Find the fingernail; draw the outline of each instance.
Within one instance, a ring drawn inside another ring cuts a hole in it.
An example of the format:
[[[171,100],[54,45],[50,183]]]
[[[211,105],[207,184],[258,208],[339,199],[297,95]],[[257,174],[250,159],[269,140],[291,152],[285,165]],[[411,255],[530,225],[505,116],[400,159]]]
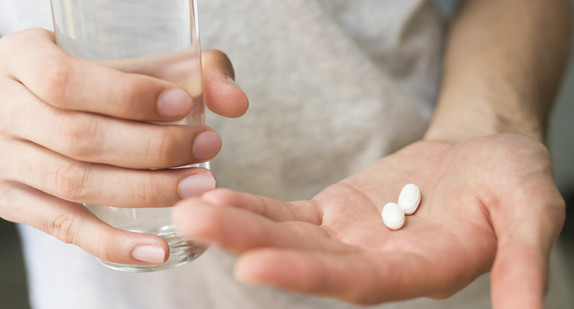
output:
[[[156,265],[163,264],[165,258],[165,254],[164,250],[160,247],[151,245],[143,245],[135,248],[132,252],[132,258],[136,259],[136,260]]]
[[[182,117],[187,115],[191,111],[193,104],[193,98],[185,91],[181,89],[171,89],[166,91],[165,91],[159,96],[157,109],[160,116],[169,117]]]
[[[181,181],[178,186],[180,197],[187,198],[199,196],[208,191],[214,190],[216,186],[216,182],[214,178],[211,174],[196,174],[198,175],[193,175],[186,178]]]
[[[226,75],[226,78],[228,83],[230,87],[234,89],[238,89],[239,87],[235,80],[230,76],[228,75]]]
[[[212,131],[205,131],[196,136],[194,141],[193,148],[193,152],[195,159],[200,160],[207,160],[212,158],[218,153],[221,148],[222,142],[219,136],[216,132]]]

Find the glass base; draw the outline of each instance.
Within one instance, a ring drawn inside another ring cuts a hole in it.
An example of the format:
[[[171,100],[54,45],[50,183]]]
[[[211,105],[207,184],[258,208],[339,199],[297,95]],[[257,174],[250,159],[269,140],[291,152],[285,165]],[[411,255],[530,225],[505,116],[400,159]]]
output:
[[[103,265],[114,270],[137,273],[158,271],[167,269],[186,264],[189,262],[194,260],[203,254],[207,250],[208,246],[195,244],[189,241],[178,232],[177,232],[173,226],[166,226],[156,232],[151,232],[135,231],[144,233],[157,235],[165,239],[169,245],[170,251],[169,258],[164,264],[158,265],[127,265],[108,262],[98,258],[95,258]]]

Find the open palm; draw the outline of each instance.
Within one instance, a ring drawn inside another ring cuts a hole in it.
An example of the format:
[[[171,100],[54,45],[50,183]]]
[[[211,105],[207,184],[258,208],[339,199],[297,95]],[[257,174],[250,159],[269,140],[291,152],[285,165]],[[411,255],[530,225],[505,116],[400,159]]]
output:
[[[309,201],[285,202],[228,190],[213,191],[198,199],[188,200],[179,204],[174,213],[174,221],[188,237],[215,244],[239,256],[235,274],[243,281],[271,285],[293,291],[331,297],[354,303],[371,304],[423,296],[440,298],[450,296],[480,275],[492,270],[493,304],[502,308],[537,308],[541,306],[545,287],[547,259],[549,251],[561,228],[564,217],[564,203],[554,184],[549,153],[540,143],[517,135],[499,135],[457,143],[426,141],[417,142],[326,189]],[[380,212],[387,202],[396,201],[402,186],[413,182],[421,188],[422,198],[418,211],[407,219],[402,230],[391,231],[382,223]]]

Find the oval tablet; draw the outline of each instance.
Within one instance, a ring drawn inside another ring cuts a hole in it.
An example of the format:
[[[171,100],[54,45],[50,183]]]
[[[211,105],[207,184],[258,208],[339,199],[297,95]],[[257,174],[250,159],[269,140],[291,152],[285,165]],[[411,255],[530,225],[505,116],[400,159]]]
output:
[[[399,196],[398,201],[399,206],[402,208],[405,214],[410,215],[414,213],[417,209],[420,203],[421,197],[420,191],[417,185],[411,184],[406,184],[403,188]]]
[[[405,216],[404,212],[400,206],[396,203],[390,202],[385,205],[383,209],[381,214],[384,224],[389,228],[393,230],[400,229],[404,225],[405,221]]]

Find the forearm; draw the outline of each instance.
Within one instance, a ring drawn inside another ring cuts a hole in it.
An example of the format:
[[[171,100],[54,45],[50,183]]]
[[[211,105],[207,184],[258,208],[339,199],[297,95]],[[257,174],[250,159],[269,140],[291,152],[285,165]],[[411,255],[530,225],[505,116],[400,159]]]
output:
[[[425,136],[426,139],[457,141],[479,136],[498,133],[518,133],[543,141],[545,134],[546,122],[567,61],[570,44],[571,10],[570,0],[467,0],[461,6],[451,25],[446,50],[442,86],[435,115]]]

